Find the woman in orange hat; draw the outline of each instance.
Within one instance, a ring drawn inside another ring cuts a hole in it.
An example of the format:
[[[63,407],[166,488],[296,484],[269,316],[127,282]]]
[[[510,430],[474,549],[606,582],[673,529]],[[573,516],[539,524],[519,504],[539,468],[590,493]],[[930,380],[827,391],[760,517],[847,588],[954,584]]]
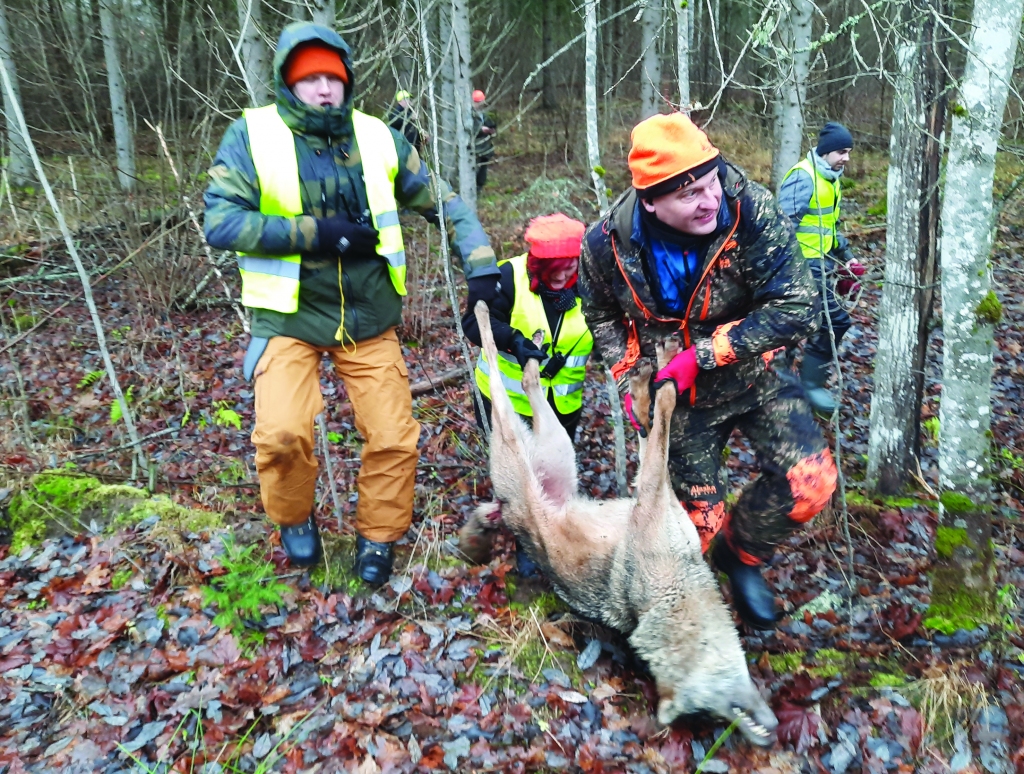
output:
[[[492,330],[499,353],[499,374],[492,374],[482,354],[477,364],[475,374],[486,412],[490,416],[490,379],[502,379],[516,412],[529,422],[533,412],[522,386],[523,369],[530,358],[540,361],[542,389],[570,439],[574,439],[581,414],[586,365],[593,348],[593,339],[581,311],[577,287],[578,261],[585,224],[558,213],[532,219],[524,235],[529,247],[529,252],[498,264],[501,275],[499,293],[489,304]],[[468,308],[463,319],[463,327],[468,338],[479,346],[480,334],[473,308]],[[535,566],[522,551],[517,551],[518,573],[525,578],[535,572]],[[478,423],[482,425],[479,407],[473,402]],[[541,340],[540,347],[533,342],[535,336]]]

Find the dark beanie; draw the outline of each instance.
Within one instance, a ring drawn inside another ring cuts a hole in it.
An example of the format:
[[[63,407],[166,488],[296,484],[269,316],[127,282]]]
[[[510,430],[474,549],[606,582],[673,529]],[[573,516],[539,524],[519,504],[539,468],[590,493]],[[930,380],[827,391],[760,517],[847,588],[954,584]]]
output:
[[[853,139],[849,130],[841,124],[836,122],[829,122],[820,130],[817,143],[816,152],[819,156],[823,156],[834,151],[853,148]]]

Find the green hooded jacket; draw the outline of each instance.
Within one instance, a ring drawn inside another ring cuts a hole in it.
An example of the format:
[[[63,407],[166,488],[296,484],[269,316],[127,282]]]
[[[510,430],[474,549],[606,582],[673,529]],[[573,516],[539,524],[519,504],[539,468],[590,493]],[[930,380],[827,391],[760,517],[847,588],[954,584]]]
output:
[[[281,32],[274,59],[275,101],[280,115],[293,132],[298,162],[303,215],[295,217],[267,216],[259,211],[260,187],[250,153],[246,119],[237,119],[226,131],[209,173],[210,182],[203,198],[206,206],[204,225],[207,241],[215,248],[273,256],[301,253],[299,310],[291,315],[264,309],[252,309],[252,336],[257,337],[289,336],[319,346],[337,346],[335,335],[344,314],[345,342],[371,339],[401,322],[402,301],[391,282],[384,259],[370,255],[338,257],[333,250],[320,249],[315,220],[341,213],[355,219],[368,209],[359,149],[355,142],[351,119],[355,80],[348,46],[340,36],[324,26],[300,21],[289,25]],[[297,45],[317,40],[338,50],[350,76],[342,106],[323,109],[301,103],[283,81],[282,68]],[[498,273],[493,250],[473,211],[443,183],[445,222],[453,252],[461,258],[466,278]],[[418,154],[401,134],[391,129],[398,155],[400,172],[394,183],[397,204],[436,222],[438,209],[426,168]]]

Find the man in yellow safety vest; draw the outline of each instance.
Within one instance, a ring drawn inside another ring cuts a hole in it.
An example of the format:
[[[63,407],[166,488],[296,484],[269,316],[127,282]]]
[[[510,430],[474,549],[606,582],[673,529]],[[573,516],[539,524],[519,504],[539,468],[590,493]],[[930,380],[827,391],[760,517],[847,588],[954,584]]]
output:
[[[321,545],[313,511],[317,466],[313,443],[313,418],[324,409],[319,380],[319,363],[326,353],[345,384],[364,443],[358,483],[356,573],[368,583],[382,583],[390,577],[394,545],[411,524],[419,426],[412,415],[408,375],[395,329],[400,322],[406,277],[405,253],[398,213],[399,207],[417,211],[438,224],[440,211],[467,278],[472,298],[492,299],[500,276],[490,244],[473,212],[445,186],[444,202],[434,200],[425,166],[408,140],[378,119],[353,109],[354,76],[347,43],[331,29],[304,21],[287,26],[280,35],[274,61],[275,103],[247,111],[227,129],[214,161],[206,194],[205,233],[212,247],[237,251],[242,283],[242,303],[252,311],[251,339],[244,365],[245,376],[254,380],[256,423],[252,434],[264,508],[269,518],[281,527],[281,542],[293,565],[310,566],[321,559]]]

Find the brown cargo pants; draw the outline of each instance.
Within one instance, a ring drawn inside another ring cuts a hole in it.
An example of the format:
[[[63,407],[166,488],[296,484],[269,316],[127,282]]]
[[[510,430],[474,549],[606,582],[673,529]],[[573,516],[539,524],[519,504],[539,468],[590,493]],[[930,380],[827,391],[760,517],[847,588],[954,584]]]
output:
[[[325,409],[319,385],[319,366],[323,353],[328,353],[339,377],[343,380],[354,411],[355,425],[364,440],[358,479],[357,532],[369,540],[391,542],[405,534],[411,524],[419,426],[412,414],[408,374],[394,328],[376,337],[348,347],[319,347],[288,337],[271,337],[254,373],[256,426],[251,437],[256,449],[256,464],[265,512],[272,521],[285,527],[300,524],[308,518],[313,506],[318,463],[314,451],[313,428],[316,415]]]

